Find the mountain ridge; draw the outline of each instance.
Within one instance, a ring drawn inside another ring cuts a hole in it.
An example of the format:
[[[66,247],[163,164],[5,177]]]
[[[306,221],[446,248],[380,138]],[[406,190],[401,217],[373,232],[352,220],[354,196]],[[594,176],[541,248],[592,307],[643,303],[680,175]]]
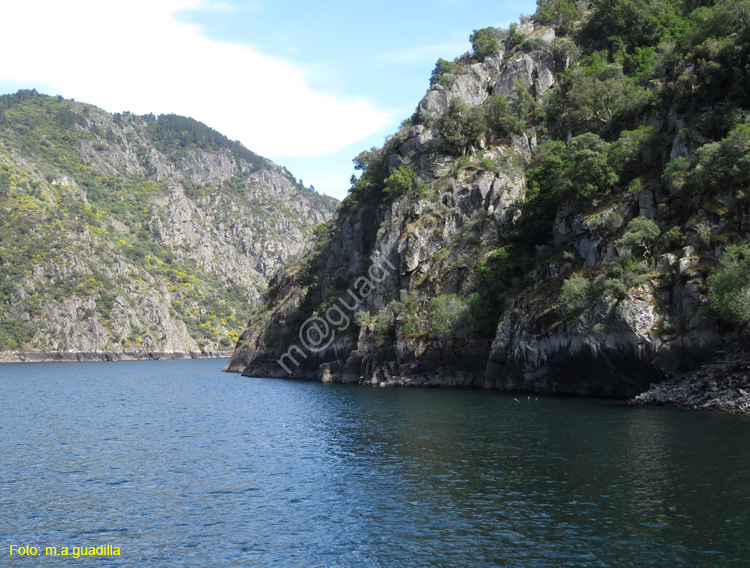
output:
[[[228,349],[274,270],[291,255],[302,253],[313,228],[330,217],[337,201],[301,186],[288,171],[193,119],[171,115],[109,114],[94,106],[28,91],[0,97],[0,211],[0,351],[104,353],[137,356],[152,353],[210,353]]]

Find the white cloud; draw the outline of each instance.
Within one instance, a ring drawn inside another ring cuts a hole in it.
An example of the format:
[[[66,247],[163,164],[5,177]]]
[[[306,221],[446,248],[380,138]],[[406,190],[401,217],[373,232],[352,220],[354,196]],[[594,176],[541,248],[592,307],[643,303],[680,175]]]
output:
[[[94,0],[26,0],[5,5],[3,17],[4,29],[0,37],[0,51],[7,54],[0,69],[0,77],[34,86],[40,84],[51,85],[62,96],[93,103],[113,112],[126,110],[139,114],[175,113],[194,117],[263,155],[284,156],[318,156],[336,151],[382,129],[392,117],[363,99],[342,99],[315,91],[308,84],[305,72],[282,60],[260,53],[248,46],[217,41],[203,36],[197,26],[175,21],[172,14],[185,9],[200,9],[210,3],[200,0],[132,0],[125,2]]]
[[[263,12],[265,8],[262,2],[258,1],[246,1],[241,4],[233,3],[229,1],[219,0],[199,0],[190,7],[190,10],[198,12],[259,12]]]

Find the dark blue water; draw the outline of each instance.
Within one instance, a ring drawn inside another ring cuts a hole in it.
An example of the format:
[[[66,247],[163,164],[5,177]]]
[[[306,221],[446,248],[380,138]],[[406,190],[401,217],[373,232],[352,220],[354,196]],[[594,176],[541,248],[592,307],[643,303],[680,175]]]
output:
[[[469,391],[383,389],[244,378],[219,372],[222,362],[209,361],[11,365],[0,366],[0,566],[222,567],[227,566],[331,567],[474,566],[543,567],[750,567],[750,420],[742,417],[632,407],[607,401],[520,398]],[[120,557],[82,558],[44,556],[44,546],[102,546],[119,546]],[[41,548],[37,558],[9,556],[9,545],[33,545]]]

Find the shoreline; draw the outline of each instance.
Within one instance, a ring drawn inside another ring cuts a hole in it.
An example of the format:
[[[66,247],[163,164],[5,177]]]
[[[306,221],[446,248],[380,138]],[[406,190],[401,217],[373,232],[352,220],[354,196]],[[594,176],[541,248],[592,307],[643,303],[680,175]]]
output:
[[[734,414],[750,415],[750,358],[738,357],[734,359],[708,363],[699,368],[677,378],[660,383],[652,384],[648,390],[631,399],[629,403],[638,405],[661,406],[704,411],[715,411]]]
[[[231,356],[231,351],[202,352],[198,351],[182,352],[136,351],[119,351],[115,352],[105,351],[60,351],[54,352],[32,351],[5,351],[0,353],[0,363],[36,363],[55,362],[59,363],[70,362],[105,362],[128,361],[164,360],[203,359],[214,359],[227,358]]]

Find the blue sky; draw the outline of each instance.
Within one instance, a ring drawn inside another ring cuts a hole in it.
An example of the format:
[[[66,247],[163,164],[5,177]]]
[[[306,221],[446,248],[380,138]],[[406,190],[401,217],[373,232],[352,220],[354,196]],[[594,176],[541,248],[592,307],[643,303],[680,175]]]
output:
[[[0,42],[2,52],[15,54],[0,66],[0,93],[27,87],[91,103],[113,112],[128,110],[140,114],[173,112],[195,117],[280,164],[317,190],[343,199],[349,186],[353,157],[363,149],[380,145],[412,112],[428,86],[429,74],[438,58],[452,59],[470,48],[468,37],[473,29],[489,26],[502,27],[535,10],[535,1],[433,0],[414,2],[383,0],[376,2],[326,0],[315,2],[254,0],[66,0],[29,0],[4,9],[5,30]]]

